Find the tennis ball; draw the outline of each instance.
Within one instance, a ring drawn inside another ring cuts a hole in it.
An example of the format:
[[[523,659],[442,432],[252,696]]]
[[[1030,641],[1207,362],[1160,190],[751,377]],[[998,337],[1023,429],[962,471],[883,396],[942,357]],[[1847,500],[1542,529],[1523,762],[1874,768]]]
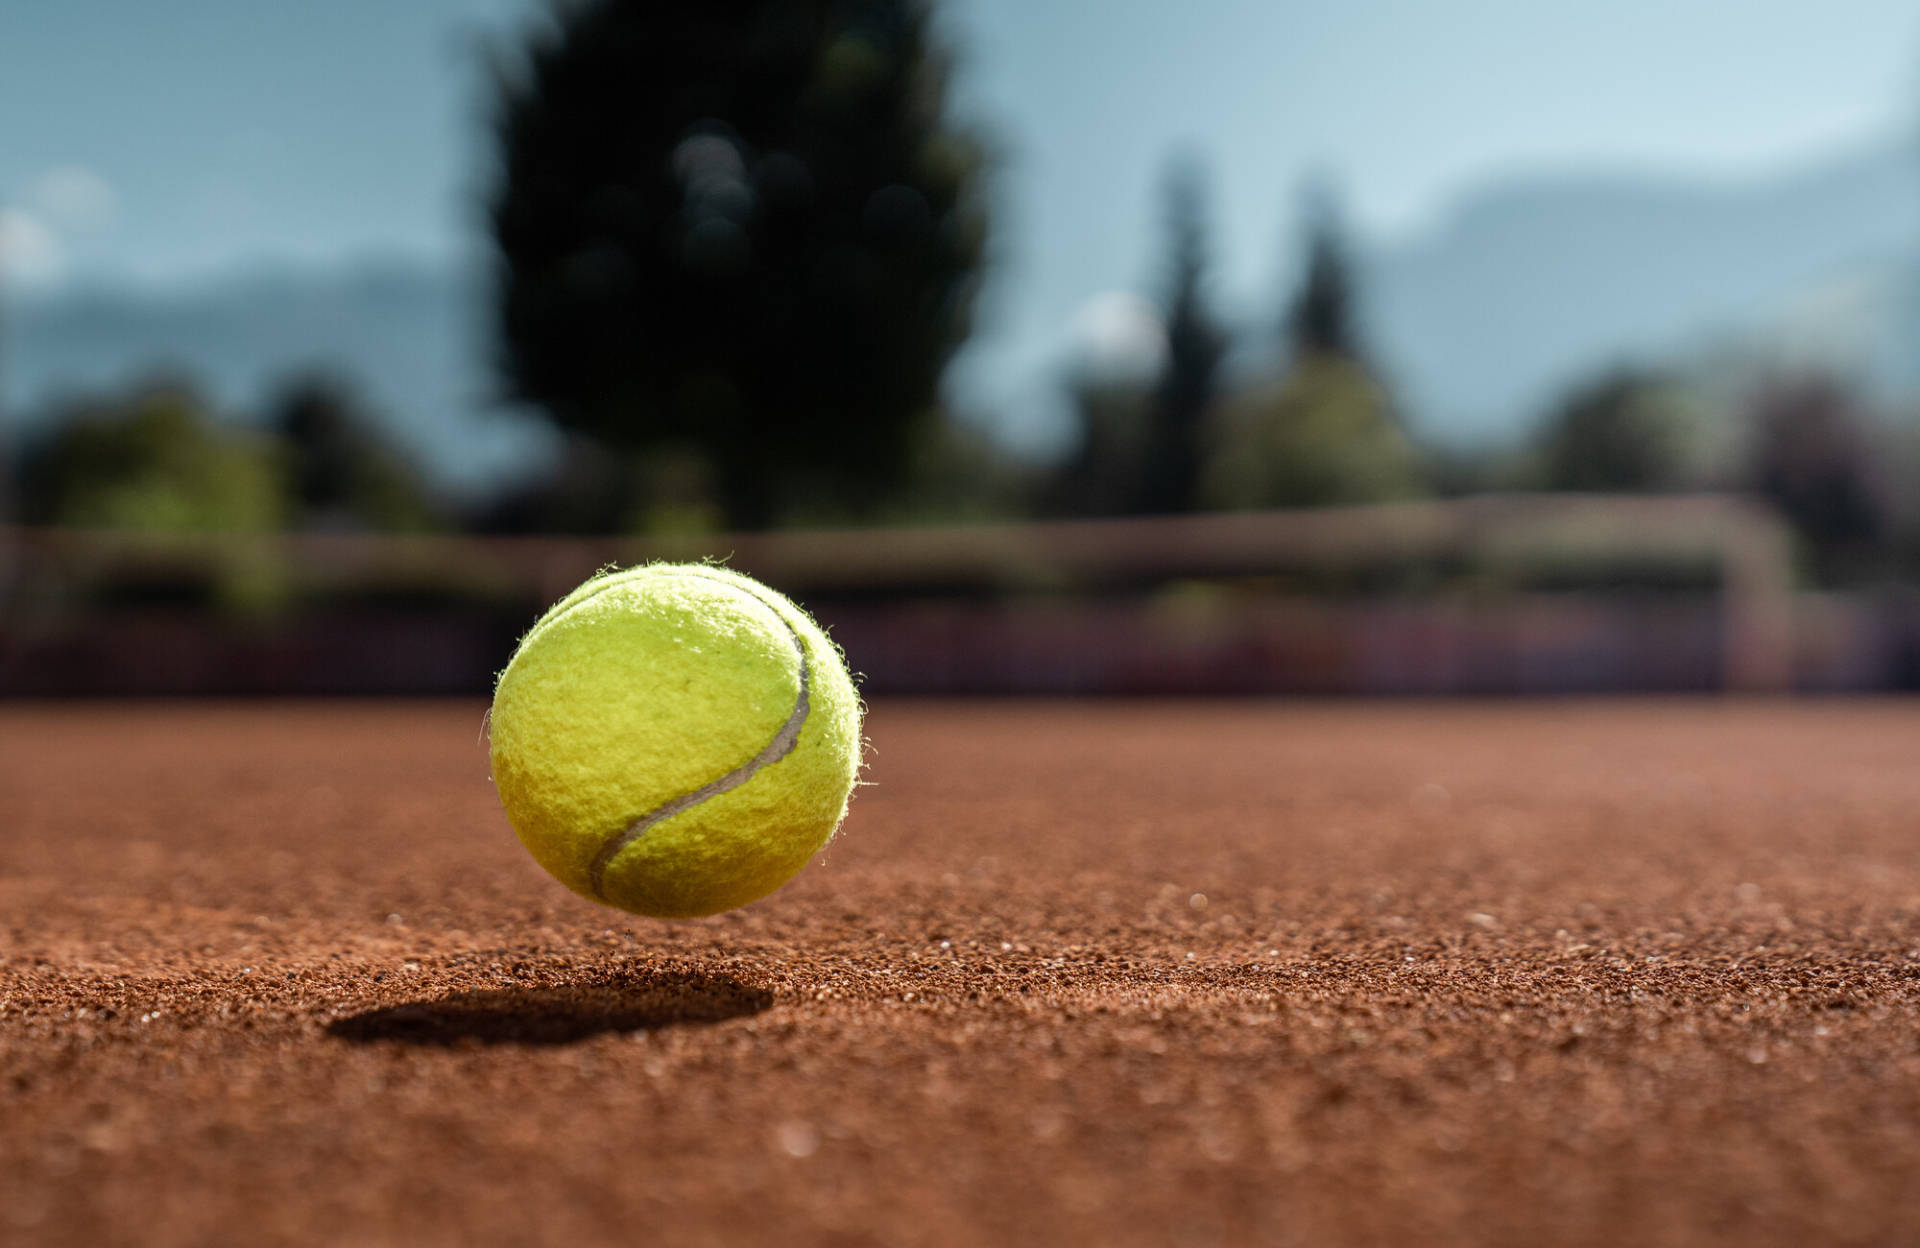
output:
[[[789,599],[743,574],[701,564],[653,564],[592,577],[549,610],[523,639],[497,683],[490,719],[490,767],[506,813],[521,842],[550,874],[585,897],[643,915],[678,919],[717,913],[764,897],[791,879],[832,836],[844,816],[859,766],[861,705],[840,654],[820,629]]]

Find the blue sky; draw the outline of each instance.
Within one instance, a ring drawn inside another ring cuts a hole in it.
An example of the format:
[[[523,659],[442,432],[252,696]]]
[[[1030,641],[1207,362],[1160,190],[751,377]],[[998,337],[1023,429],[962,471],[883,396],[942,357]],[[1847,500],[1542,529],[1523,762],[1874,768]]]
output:
[[[1004,157],[996,261],[979,343],[954,378],[969,406],[1033,405],[1068,348],[1074,313],[1103,291],[1154,288],[1159,171],[1175,150],[1197,151],[1213,170],[1221,301],[1241,317],[1269,316],[1291,259],[1293,209],[1305,178],[1334,178],[1359,229],[1372,238],[1404,237],[1435,221],[1461,190],[1491,180],[1552,170],[1636,169],[1721,179],[1763,176],[1849,145],[1888,139],[1920,102],[1920,12],[1896,0],[1614,0],[1606,4],[1560,0],[1084,0],[949,0],[944,16],[962,56],[958,108],[989,131]],[[375,254],[451,258],[477,239],[473,194],[486,160],[477,41],[514,27],[529,0],[165,0],[0,0],[0,192],[15,283],[45,286],[88,280],[180,283],[263,262],[330,264]]]

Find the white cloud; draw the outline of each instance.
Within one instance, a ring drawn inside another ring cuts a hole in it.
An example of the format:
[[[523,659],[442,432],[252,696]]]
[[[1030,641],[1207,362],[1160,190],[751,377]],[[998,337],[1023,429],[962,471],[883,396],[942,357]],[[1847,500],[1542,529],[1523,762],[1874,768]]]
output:
[[[100,231],[111,225],[118,214],[119,205],[118,196],[111,185],[97,173],[82,166],[70,165],[48,171],[33,182],[28,192],[27,201],[50,227],[62,233],[88,233]]]
[[[65,273],[65,253],[56,234],[35,217],[21,210],[0,208],[0,286],[30,289],[49,286],[58,282]]]
[[[1159,311],[1151,301],[1130,291],[1110,291],[1090,296],[1076,312],[1071,329],[1075,355],[1081,367],[1094,377],[1118,381],[1147,379],[1157,374],[1164,362],[1167,350],[1165,330]]]

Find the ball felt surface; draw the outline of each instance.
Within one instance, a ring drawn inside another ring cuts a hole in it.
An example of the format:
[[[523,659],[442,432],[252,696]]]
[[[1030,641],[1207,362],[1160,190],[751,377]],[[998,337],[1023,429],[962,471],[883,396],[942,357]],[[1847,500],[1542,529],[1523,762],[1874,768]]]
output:
[[[829,840],[843,818],[860,763],[860,704],[840,653],[793,602],[749,577],[710,565],[654,564],[594,577],[552,607],[523,639],[497,684],[490,720],[490,767],[509,822],[537,862],[582,896],[643,915],[672,918],[706,915],[748,904],[785,884]]]

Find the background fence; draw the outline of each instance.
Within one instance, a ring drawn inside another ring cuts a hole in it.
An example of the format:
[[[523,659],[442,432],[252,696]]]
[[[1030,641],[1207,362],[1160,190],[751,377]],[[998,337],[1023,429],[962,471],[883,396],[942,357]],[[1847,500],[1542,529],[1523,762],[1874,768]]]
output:
[[[483,694],[519,636],[544,607],[597,568],[658,558],[723,560],[792,593],[821,616],[874,693],[1148,693],[1463,694],[1906,689],[1920,679],[1920,604],[1906,594],[1796,595],[1789,537],[1771,513],[1735,498],[1502,497],[1372,507],[1062,523],[589,540],[300,534],[251,537],[0,529],[0,692],[8,694]]]

